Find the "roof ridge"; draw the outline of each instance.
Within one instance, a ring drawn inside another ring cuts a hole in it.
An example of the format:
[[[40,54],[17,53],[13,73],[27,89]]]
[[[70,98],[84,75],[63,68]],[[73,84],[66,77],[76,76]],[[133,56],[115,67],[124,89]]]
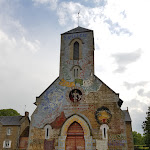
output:
[[[80,26],[77,27],[72,29],[66,32],[62,33],[62,35],[65,34],[78,33],[85,32],[89,32],[94,31],[86,28],[84,28]]]

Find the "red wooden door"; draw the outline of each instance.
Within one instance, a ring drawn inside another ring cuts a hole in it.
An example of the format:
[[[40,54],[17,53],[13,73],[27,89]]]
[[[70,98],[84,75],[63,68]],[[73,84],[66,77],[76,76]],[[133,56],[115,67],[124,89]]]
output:
[[[85,150],[85,143],[84,136],[84,132],[82,128],[79,123],[75,122],[73,123],[72,123],[68,129],[66,141],[66,150]]]

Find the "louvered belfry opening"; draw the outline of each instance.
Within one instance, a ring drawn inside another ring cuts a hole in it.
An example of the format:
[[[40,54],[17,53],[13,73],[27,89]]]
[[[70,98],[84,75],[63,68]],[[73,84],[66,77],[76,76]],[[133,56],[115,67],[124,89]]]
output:
[[[79,60],[79,43],[77,41],[74,43],[73,56],[74,61],[75,60]]]
[[[85,150],[85,143],[84,136],[84,132],[80,124],[76,122],[73,122],[68,129],[66,141],[66,150],[80,150],[78,149],[82,150]]]

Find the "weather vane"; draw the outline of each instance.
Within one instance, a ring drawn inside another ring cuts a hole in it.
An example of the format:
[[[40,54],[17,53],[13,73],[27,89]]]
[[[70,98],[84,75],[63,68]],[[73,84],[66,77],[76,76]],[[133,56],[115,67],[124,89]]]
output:
[[[78,15],[77,19],[78,17],[78,27],[79,25],[79,20],[80,16],[79,15],[80,11],[79,9]]]

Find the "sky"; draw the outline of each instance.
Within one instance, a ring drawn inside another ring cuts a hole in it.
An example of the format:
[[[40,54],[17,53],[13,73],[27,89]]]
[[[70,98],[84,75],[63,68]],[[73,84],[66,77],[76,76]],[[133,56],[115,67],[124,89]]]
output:
[[[118,94],[124,102],[121,108],[125,111],[128,107],[132,120],[132,130],[140,133],[144,133],[141,126],[145,119],[147,110],[150,105],[150,71],[149,67],[150,61],[150,45],[149,41],[150,37],[150,23],[149,19],[150,9],[149,10],[150,0],[73,0],[75,1],[67,0],[0,0],[0,109],[6,109],[11,108],[17,110],[22,116],[26,110],[31,114],[32,114],[36,107],[33,103],[34,103],[36,99],[59,75],[60,49],[60,34],[78,26],[78,13],[80,10],[79,26],[90,29],[94,31],[95,49],[95,74],[105,83]]]

